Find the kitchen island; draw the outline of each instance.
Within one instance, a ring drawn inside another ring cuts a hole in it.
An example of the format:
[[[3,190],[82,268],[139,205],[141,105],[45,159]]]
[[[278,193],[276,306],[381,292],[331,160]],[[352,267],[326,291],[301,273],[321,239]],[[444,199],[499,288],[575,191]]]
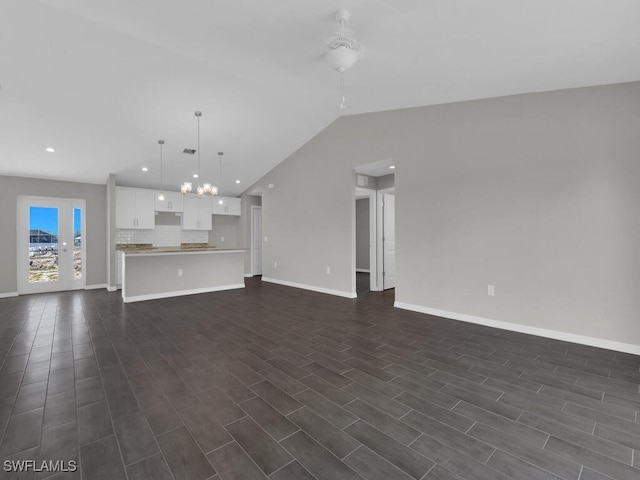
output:
[[[203,247],[162,247],[123,248],[122,283],[122,297],[125,303],[162,298],[240,288],[244,288],[244,249],[224,249],[205,246]]]

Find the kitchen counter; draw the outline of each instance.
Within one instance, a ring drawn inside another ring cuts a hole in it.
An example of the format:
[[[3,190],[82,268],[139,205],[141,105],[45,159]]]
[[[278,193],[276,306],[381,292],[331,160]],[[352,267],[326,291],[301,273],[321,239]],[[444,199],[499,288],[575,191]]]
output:
[[[122,295],[124,303],[239,288],[244,288],[244,258],[246,249],[221,248],[207,245],[190,244],[186,247],[154,247],[150,245],[129,245],[125,248],[118,248],[123,252],[122,259]]]
[[[179,246],[159,247],[155,247],[150,244],[118,244],[115,249],[124,253],[134,253],[138,254],[143,253],[168,253],[191,252],[223,251],[247,250],[248,249],[230,248],[225,248],[204,244],[183,244]]]

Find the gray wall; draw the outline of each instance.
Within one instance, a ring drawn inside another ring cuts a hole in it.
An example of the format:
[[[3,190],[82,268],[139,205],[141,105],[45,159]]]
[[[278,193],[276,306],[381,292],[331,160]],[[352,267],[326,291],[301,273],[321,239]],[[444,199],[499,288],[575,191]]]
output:
[[[623,84],[541,93],[341,117],[275,168],[255,186],[262,189],[264,234],[270,236],[263,248],[265,277],[349,292],[355,291],[355,250],[354,167],[387,158],[395,159],[397,278],[396,301],[519,324],[640,345],[640,322],[636,321],[640,305],[640,161],[640,83]],[[496,285],[496,297],[487,297],[487,284]]]
[[[138,255],[125,253],[125,261],[123,294],[129,301],[131,297],[145,296],[181,292],[213,291],[218,287],[244,285],[243,266],[244,251],[214,251],[156,255],[152,254],[144,254]],[[182,270],[184,275],[178,276],[178,270]]]
[[[239,222],[240,217],[235,216],[213,215],[212,220],[212,229],[209,233],[209,244],[219,247],[228,248],[235,248],[239,247],[239,238],[238,234]]]
[[[107,263],[108,271],[107,282],[109,289],[115,289],[117,285],[117,270],[121,269],[121,265],[117,265],[116,246],[116,228],[115,224],[116,216],[115,212],[116,200],[116,178],[115,174],[110,174],[106,186],[107,207],[106,211],[107,237],[107,250],[108,254]]]
[[[245,274],[251,274],[251,254],[250,250],[251,244],[251,206],[262,206],[262,200],[261,196],[243,194],[241,197],[242,200],[241,205],[242,210],[238,225],[238,248],[244,248],[248,249],[245,254],[245,265],[244,270]]]
[[[370,243],[369,220],[369,198],[356,200],[356,269],[362,269],[369,270],[370,266],[370,254],[369,247]]]
[[[0,176],[0,223],[2,230],[0,237],[0,293],[17,292],[17,266],[16,262],[17,244],[16,238],[17,234],[17,196],[22,195],[48,197],[85,199],[86,203],[86,283],[88,285],[107,284],[107,198],[105,185],[99,185],[16,177]]]
[[[388,175],[377,177],[376,182],[376,190],[380,190],[384,189],[393,188],[395,185],[395,178],[394,174],[388,174]]]

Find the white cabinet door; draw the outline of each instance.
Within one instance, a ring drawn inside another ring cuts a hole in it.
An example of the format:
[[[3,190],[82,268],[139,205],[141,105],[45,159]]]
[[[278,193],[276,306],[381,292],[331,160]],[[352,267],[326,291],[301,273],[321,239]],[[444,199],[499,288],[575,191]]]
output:
[[[194,196],[185,196],[183,199],[183,204],[182,227],[185,230],[198,230],[198,198]]]
[[[199,222],[199,230],[212,230],[212,201],[210,197],[199,198],[198,212]]]
[[[226,210],[225,211],[227,215],[241,216],[241,199],[234,197],[225,197]]]
[[[149,190],[121,187],[116,187],[116,228],[131,229],[153,229],[155,225],[154,191]]]
[[[136,228],[141,229],[155,229],[155,214],[154,195],[154,191],[150,190],[137,189],[135,192],[135,206],[137,222]]]
[[[215,196],[212,200],[212,214],[217,215],[224,215],[225,213],[225,197],[219,196]]]
[[[127,188],[116,187],[116,228],[127,229],[136,228],[135,193],[135,190]]]
[[[183,194],[176,192],[163,192],[165,197],[164,201],[159,200],[158,196],[161,192],[155,192],[155,211],[162,212],[183,212]]]
[[[205,197],[199,198],[196,196],[184,196],[184,212],[182,216],[182,226],[183,230],[212,230],[212,221],[211,214],[212,210],[211,197]]]
[[[230,197],[218,196],[213,198],[213,215],[230,215],[241,216],[241,198]]]

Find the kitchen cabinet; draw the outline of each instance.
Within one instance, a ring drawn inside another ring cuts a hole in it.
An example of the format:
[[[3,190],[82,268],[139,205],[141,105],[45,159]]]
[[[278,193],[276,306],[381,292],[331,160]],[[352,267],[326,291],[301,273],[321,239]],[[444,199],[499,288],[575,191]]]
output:
[[[155,200],[155,211],[160,212],[183,212],[183,194],[176,192],[163,192],[166,199],[162,201],[157,198],[160,192],[156,191],[154,196]]]
[[[116,228],[127,229],[153,229],[155,226],[155,214],[154,191],[142,189],[123,187],[116,187]]]
[[[188,195],[183,197],[183,204],[182,227],[183,230],[212,230],[212,198],[207,196],[199,198],[194,195]]]
[[[241,198],[231,197],[217,196],[213,198],[213,215],[228,215],[241,216]]]

